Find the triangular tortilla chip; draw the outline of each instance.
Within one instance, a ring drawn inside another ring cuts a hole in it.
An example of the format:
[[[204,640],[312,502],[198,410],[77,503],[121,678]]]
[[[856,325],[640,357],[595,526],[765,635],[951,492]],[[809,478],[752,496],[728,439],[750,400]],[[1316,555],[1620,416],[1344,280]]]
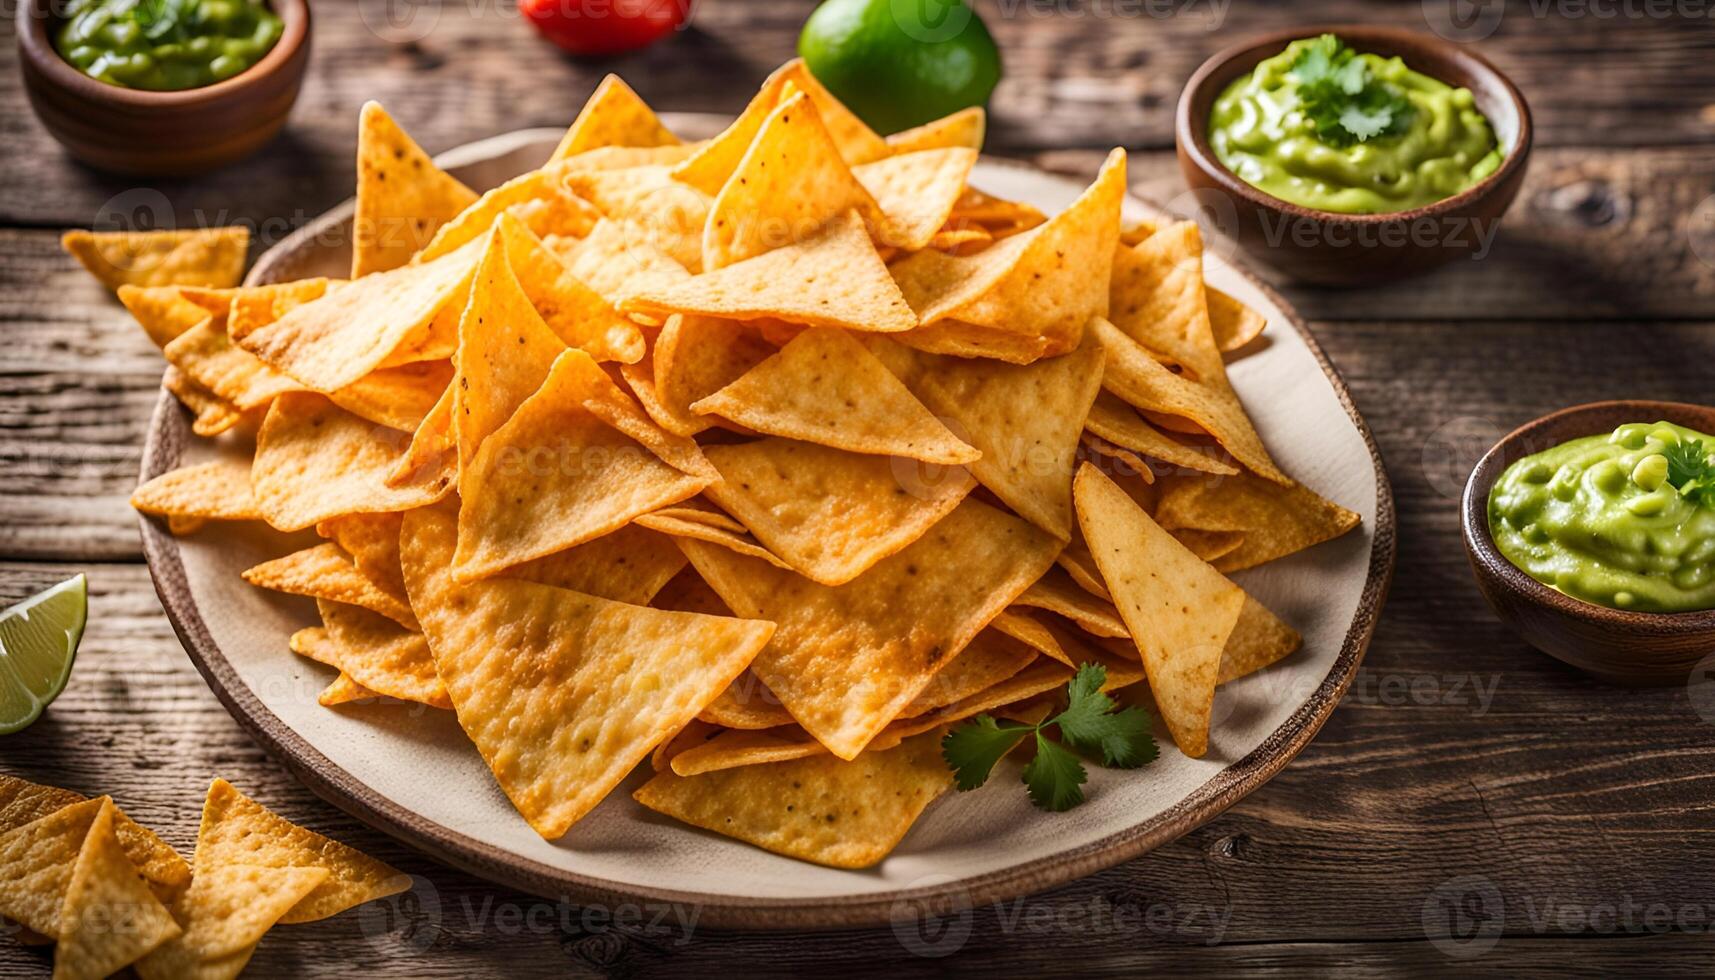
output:
[[[337,658],[336,667],[366,689],[381,695],[443,708],[451,707],[423,634],[401,627],[397,622],[360,607],[318,598],[317,605]]]
[[[370,702],[378,700],[380,696],[359,684],[347,674],[342,673],[318,695],[317,703],[328,708],[355,702]]]
[[[1293,653],[1301,646],[1302,638],[1297,632],[1259,602],[1247,595],[1236,624],[1224,647],[1217,682],[1224,684],[1264,668]]]
[[[432,410],[452,380],[454,370],[450,361],[434,360],[382,368],[327,396],[343,409],[376,424],[403,431],[415,431]]]
[[[317,867],[270,867],[240,864],[203,869],[172,911],[185,927],[183,934],[154,951],[135,965],[142,980],[179,980],[183,978],[210,980],[214,976],[235,976],[238,971],[230,969],[232,957],[249,952],[286,912],[327,881],[329,870]]]
[[[461,503],[455,577],[467,582],[602,537],[654,509],[694,496],[708,484],[708,479],[684,474],[580,405],[588,378],[578,365],[589,357],[580,351],[569,351],[555,364],[546,381],[488,441],[460,474]]]
[[[983,454],[971,466],[972,474],[1017,513],[1063,540],[1069,540],[1072,524],[1071,487],[1076,451],[1089,409],[1102,382],[1103,356],[1100,346],[1088,341],[1076,352],[1023,366],[984,360],[964,360],[931,355],[914,388],[924,402]]]
[[[654,402],[639,391],[639,398],[662,428],[688,437],[706,429],[712,421],[691,411],[691,404],[722,389],[776,353],[776,349],[748,327],[735,321],[692,315],[670,317],[657,336],[653,347],[652,370],[646,378],[653,390]],[[626,365],[623,376],[635,391],[644,377],[642,365]]]
[[[116,832],[130,860],[142,874],[157,886],[157,894],[169,900],[190,881],[190,867],[173,848],[148,829],[136,823],[121,811],[115,817]],[[0,773],[0,835],[74,804],[84,802],[87,798],[73,791],[30,782]]]
[[[396,513],[349,515],[317,523],[317,535],[330,539],[351,555],[359,571],[379,589],[403,601],[405,593],[399,555],[399,536],[401,517]]]
[[[169,364],[162,378],[162,386],[172,394],[193,414],[192,431],[199,436],[211,438],[250,420],[259,421],[260,411],[244,412],[186,376],[176,367]]]
[[[749,663],[774,632],[773,624],[650,609],[519,580],[495,579],[460,587],[448,574],[458,529],[447,507],[421,509],[406,516],[403,551],[408,586],[459,719],[503,789],[536,831],[549,840],[559,837],[612,790],[661,741],[681,729]]]
[[[253,493],[251,479],[252,465],[242,460],[224,457],[215,461],[184,467],[161,474],[136,489],[130,499],[131,506],[143,513],[222,520],[254,520],[262,518],[262,511]]]
[[[946,319],[1010,334],[1035,346],[1042,356],[1068,352],[1078,347],[1088,319],[1106,313],[1113,251],[1117,242],[1121,207],[1126,187],[1126,155],[1116,148],[1088,189],[1067,209],[1034,230],[967,257],[954,257],[931,251],[918,253],[891,267],[902,290],[925,327]]]
[[[686,566],[687,560],[670,537],[634,523],[586,543],[506,570],[501,577],[522,579],[629,604],[646,605]]]
[[[930,682],[901,713],[901,718],[915,718],[959,702],[988,690],[1019,673],[1037,659],[1037,652],[1027,645],[991,628],[980,632],[966,648],[932,678]]]
[[[0,835],[0,915],[48,938],[59,938],[64,900],[78,854],[98,813],[111,802],[104,797],[71,804]]]
[[[430,242],[413,259],[413,264],[424,264],[457,251],[473,241],[486,238],[499,215],[510,211],[538,236],[553,234],[586,235],[600,217],[599,211],[563,187],[564,165],[526,172],[484,193],[478,200],[441,228]]]
[[[778,568],[791,570],[791,565],[758,542],[752,534],[741,526],[736,529],[713,524],[690,517],[684,509],[669,507],[637,517],[636,524],[675,538],[687,538],[718,545],[739,554],[764,560]]]
[[[1201,239],[1196,222],[1182,221],[1163,229],[1132,248],[1120,247],[1114,250],[1108,321],[1153,353],[1181,366],[1199,383],[1220,386],[1227,385],[1220,349],[1214,336],[1205,296]]]
[[[444,476],[450,486],[456,471],[457,434],[453,426],[452,411],[456,388],[450,383],[414,431],[407,447],[388,474],[387,486],[398,487]]]
[[[298,530],[348,514],[400,511],[426,505],[443,497],[451,488],[451,475],[440,473],[423,482],[391,487],[386,480],[397,464],[407,434],[379,427],[338,408],[323,396],[309,393],[290,393],[275,400],[257,438],[257,455],[250,475],[256,502],[263,518],[278,530]]]
[[[1229,354],[1241,349],[1259,336],[1267,325],[1265,317],[1233,297],[1213,287],[1206,287],[1205,291],[1211,326],[1218,346],[1223,354]]]
[[[744,320],[771,317],[796,323],[874,332],[895,332],[913,329],[917,321],[881,260],[855,211],[833,219],[808,238],[701,275],[632,292],[622,306],[627,312],[661,315],[674,313],[703,314]]]
[[[1218,563],[1221,558],[1237,550],[1244,543],[1245,533],[1234,531],[1207,531],[1195,529],[1174,529],[1169,532],[1190,550],[1204,560],[1217,566],[1217,570],[1230,571],[1219,567]]]
[[[1079,521],[1092,553],[1145,665],[1152,694],[1176,743],[1187,756],[1199,758],[1206,753],[1212,701],[1224,647],[1240,615],[1246,597],[1243,591],[1176,541],[1111,480],[1087,464],[1079,470],[1075,490]]]
[[[185,299],[177,286],[160,286],[146,287],[125,284],[118,286],[118,297],[157,347],[164,348],[176,337],[210,317],[209,311],[197,304]]]
[[[302,389],[295,380],[269,366],[255,355],[233,344],[223,323],[210,318],[182,333],[164,348],[164,358],[188,377],[241,411],[265,406],[281,393]]]
[[[181,934],[181,929],[136,869],[114,831],[118,811],[110,799],[103,796],[72,867],[60,916],[54,975],[57,980],[101,980],[141,958],[155,948]]]
[[[952,785],[952,775],[940,755],[939,732],[928,732],[885,752],[866,753],[851,762],[824,755],[802,760],[735,768],[687,778],[662,771],[633,795],[643,805],[683,821],[788,856],[840,868],[864,868],[879,862],[895,848],[927,805]]]
[[[648,243],[693,272],[701,272],[703,232],[713,199],[701,191],[673,179],[665,165],[572,173],[565,178],[565,187],[592,204],[607,218],[624,226],[629,240]]]
[[[703,271],[711,271],[808,238],[845,211],[854,210],[872,227],[883,228],[887,222],[876,202],[846,165],[810,99],[801,93],[785,101],[771,113],[730,180],[722,188],[711,207],[703,239]]]
[[[253,566],[242,573],[244,581],[261,588],[359,606],[384,616],[409,629],[417,629],[416,620],[407,603],[378,586],[359,570],[351,557],[337,544],[329,542]]]
[[[1172,481],[1163,492],[1156,519],[1171,531],[1189,530],[1243,532],[1243,541],[1235,548],[1211,561],[1219,571],[1230,572],[1263,564],[1340,536],[1359,526],[1359,515],[1325,499],[1297,482],[1281,485],[1247,474],[1216,479],[1190,478]]]
[[[1129,636],[1129,632],[1112,602],[1098,598],[1076,584],[1064,569],[1056,568],[1051,570],[1022,594],[1015,605],[1038,608],[1063,616],[1094,636],[1119,638]]]
[[[637,326],[617,311],[604,297],[583,283],[520,222],[510,214],[502,214],[498,225],[506,248],[507,259],[524,292],[546,325],[566,344],[585,351],[598,361],[638,362],[645,353],[645,343]]]
[[[926,247],[950,216],[977,158],[976,149],[949,147],[897,155],[853,168],[853,174],[874,198],[887,218],[887,235],[881,242],[906,251],[916,251]]]
[[[550,157],[550,162],[557,162],[598,147],[650,147],[675,145],[681,142],[661,122],[650,108],[618,75],[609,73],[598,85]]]
[[[1178,442],[1144,421],[1135,410],[1110,392],[1104,391],[1098,394],[1086,420],[1087,429],[1108,443],[1169,464],[1191,470],[1225,476],[1239,473],[1238,469],[1225,461],[1218,450]]]
[[[953,147],[964,147],[974,150],[981,150],[986,130],[986,113],[982,106],[971,106],[913,128],[889,135],[885,141],[890,151],[897,156],[926,150]]]
[[[1230,386],[1213,387],[1197,383],[1165,367],[1135,341],[1102,318],[1092,319],[1090,328],[1107,353],[1102,386],[1137,409],[1177,416],[1190,420],[1214,436],[1233,457],[1257,474],[1283,485],[1291,480],[1275,465]]]
[[[704,451],[722,478],[708,488],[708,495],[738,518],[761,542],[811,580],[830,586],[846,583],[882,559],[906,547],[959,504],[975,483],[968,476],[929,487],[903,484],[892,457],[860,455],[805,442],[772,438],[740,445],[709,446]]]
[[[235,865],[250,865],[271,868],[322,868],[329,876],[278,919],[287,924],[318,921],[360,904],[403,892],[411,888],[411,879],[387,865],[345,845],[291,823],[244,796],[223,778],[213,780],[204,803],[194,859],[195,878],[210,870]]]
[[[226,314],[225,330],[234,341],[244,337],[261,327],[274,322],[292,309],[324,296],[330,287],[337,285],[327,279],[319,277],[308,279],[219,291],[227,295],[220,311]],[[196,290],[186,288],[186,297],[200,300]]]
[[[356,204],[354,212],[352,278],[401,267],[429,242],[436,231],[478,200],[476,193],[435,165],[426,152],[406,134],[377,101],[369,101],[361,109],[357,156]]]
[[[572,272],[574,276],[619,308],[636,292],[664,288],[689,278],[690,274],[683,265],[620,223],[602,218],[582,240],[549,236],[543,242]]]
[[[738,615],[777,621],[777,636],[756,660],[753,670],[799,722],[840,758],[852,758],[928,684],[945,659],[954,655],[1051,564],[1060,544],[1017,518],[967,497],[959,506],[908,547],[883,560],[847,584],[832,588],[715,546],[687,540],[680,543],[700,573]],[[909,589],[913,615],[901,617],[897,598]]]
[[[878,359],[847,333],[829,328],[817,328],[805,332],[732,383],[690,405],[697,413],[718,415],[753,430],[860,453],[896,456],[949,465],[973,463],[979,459],[979,452],[956,437]]]
[[[112,232],[67,231],[61,238],[62,247],[108,288],[116,291],[125,284],[146,287],[179,285],[217,287],[233,287],[242,279],[249,242],[248,228],[236,226],[172,231]]]

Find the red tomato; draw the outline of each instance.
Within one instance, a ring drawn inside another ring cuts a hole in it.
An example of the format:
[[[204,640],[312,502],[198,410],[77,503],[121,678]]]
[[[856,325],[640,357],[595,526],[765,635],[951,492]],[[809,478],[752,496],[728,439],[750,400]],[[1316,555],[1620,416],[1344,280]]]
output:
[[[564,50],[578,55],[602,55],[630,51],[647,46],[678,27],[688,18],[693,0],[519,0],[519,8],[545,37]]]

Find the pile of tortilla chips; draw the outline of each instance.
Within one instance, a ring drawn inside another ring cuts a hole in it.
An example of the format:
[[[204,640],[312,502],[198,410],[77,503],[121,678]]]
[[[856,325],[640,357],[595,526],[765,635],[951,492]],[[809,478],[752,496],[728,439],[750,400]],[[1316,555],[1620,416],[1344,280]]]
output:
[[[351,907],[409,889],[410,879],[382,863],[327,838],[291,824],[242,795],[224,780],[216,779],[208,790],[192,863],[187,864],[170,845],[124,814],[108,796],[94,798],[0,774],[0,916],[17,925],[25,942],[55,943],[55,980],[99,980],[130,966],[144,980],[219,980],[240,974],[266,932],[277,923],[302,923],[327,918]]]
[[[1080,663],[1105,664],[1110,686],[1154,702],[1183,752],[1203,754],[1215,687],[1293,652],[1299,636],[1222,575],[1345,533],[1358,517],[1297,484],[1272,461],[1227,377],[1225,362],[1264,328],[1260,316],[1205,284],[1196,226],[1121,228],[1126,156],[1116,149],[1084,195],[1052,218],[969,185],[983,130],[980,110],[885,139],[872,132],[794,61],[777,71],[728,130],[702,143],[680,142],[617,77],[604,81],[546,165],[479,194],[442,171],[374,104],[362,113],[352,279],[230,288],[128,287],[120,294],[172,363],[168,380],[204,434],[254,430],[253,461],[211,463],[164,474],[137,490],[133,505],[189,531],[211,520],[260,519],[281,530],[314,529],[326,542],[248,570],[252,584],[316,599],[324,622],[295,634],[290,649],[336,670],[323,704],[387,698],[451,709],[522,816],[547,839],[562,836],[647,758],[656,772],[635,799],[684,821],[810,861],[856,868],[883,858],[951,779],[935,748],[939,731],[982,712],[1038,718]]]

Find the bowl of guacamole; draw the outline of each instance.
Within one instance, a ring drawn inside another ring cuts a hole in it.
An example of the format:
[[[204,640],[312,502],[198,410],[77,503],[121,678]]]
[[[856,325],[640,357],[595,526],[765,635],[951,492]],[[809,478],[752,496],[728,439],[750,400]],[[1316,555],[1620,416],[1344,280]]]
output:
[[[1523,97],[1505,75],[1474,52],[1431,35],[1374,27],[1328,26],[1280,32],[1245,42],[1213,56],[1191,77],[1177,106],[1176,141],[1182,170],[1201,211],[1258,258],[1300,280],[1355,286],[1413,274],[1456,260],[1486,257],[1496,246],[1500,219],[1521,185],[1531,141],[1530,113]]]
[[[1704,657],[1715,654],[1715,407],[1666,402],[1595,402],[1546,416],[1508,435],[1477,464],[1467,485],[1462,506],[1462,533],[1479,586],[1500,618],[1534,646],[1592,673],[1626,683],[1678,683]]]
[[[310,18],[308,0],[22,0],[18,6],[17,32],[24,86],[38,118],[72,156],[105,171],[146,176],[189,175],[228,163],[255,151],[282,127],[298,93],[308,61]]]

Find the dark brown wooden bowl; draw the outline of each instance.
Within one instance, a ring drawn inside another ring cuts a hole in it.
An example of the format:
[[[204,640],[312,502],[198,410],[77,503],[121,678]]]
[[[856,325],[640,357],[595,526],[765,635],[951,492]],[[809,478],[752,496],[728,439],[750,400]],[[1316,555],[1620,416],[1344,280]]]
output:
[[[1657,613],[1617,610],[1573,598],[1535,580],[1507,559],[1494,543],[1488,519],[1489,492],[1502,472],[1518,459],[1580,437],[1606,433],[1627,422],[1668,421],[1706,432],[1715,431],[1715,407],[1656,401],[1609,401],[1580,405],[1545,416],[1508,434],[1479,461],[1467,482],[1462,499],[1462,535],[1479,588],[1500,619],[1533,647],[1605,681],[1632,686],[1682,685],[1698,662],[1715,652],[1715,610],[1678,613]]]
[[[1298,28],[1263,35],[1217,53],[1195,71],[1182,92],[1176,111],[1176,146],[1181,169],[1201,210],[1212,210],[1221,230],[1253,255],[1297,280],[1333,285],[1357,285],[1408,276],[1478,252],[1517,194],[1524,176],[1532,142],[1531,112],[1517,88],[1495,66],[1467,49],[1427,34],[1361,25],[1324,25]],[[1454,86],[1468,88],[1508,154],[1500,169],[1462,193],[1421,208],[1387,214],[1353,215],[1310,209],[1275,198],[1245,182],[1218,160],[1209,144],[1207,129],[1213,103],[1230,83],[1295,40],[1335,33],[1357,51],[1401,57],[1410,68]]]
[[[51,42],[64,4],[55,0],[25,0],[17,5],[17,31],[21,70],[32,108],[49,133],[74,157],[103,171],[138,176],[180,176],[200,173],[235,161],[256,151],[281,129],[297,96],[309,58],[311,21],[307,0],[271,0],[272,9],[283,19],[283,35],[260,61],[236,76],[208,86],[172,92],[143,91],[109,84],[83,74],[60,56]]]

